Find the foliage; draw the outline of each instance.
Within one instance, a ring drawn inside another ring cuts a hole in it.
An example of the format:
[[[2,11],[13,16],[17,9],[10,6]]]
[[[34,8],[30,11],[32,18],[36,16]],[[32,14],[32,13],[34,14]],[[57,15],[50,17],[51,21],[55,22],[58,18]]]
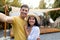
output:
[[[5,7],[0,7],[0,11],[1,13],[5,13],[4,8]],[[8,7],[9,12],[13,9],[10,7]]]
[[[51,11],[50,14],[51,18],[55,21],[57,17],[58,18],[60,15],[60,10],[56,10],[58,11]],[[55,1],[52,7],[55,8],[60,8],[60,0],[55,0]]]
[[[10,2],[10,0],[0,0],[0,12],[4,13],[4,6],[6,3],[9,7],[8,6],[9,12],[13,9],[9,6],[21,7],[21,2],[18,0],[13,0],[13,2]]]
[[[39,4],[39,8],[41,9],[45,9],[46,7],[46,2],[45,4],[44,0],[41,0]]]
[[[57,17],[58,18],[60,15],[60,10],[56,10],[58,11],[50,11],[49,14],[51,18],[55,21]]]
[[[17,0],[15,0],[9,4],[12,6],[19,7],[21,7],[21,2]]]
[[[0,0],[0,7],[4,5],[5,5],[5,0]]]
[[[4,13],[4,5],[6,4],[5,0],[0,0],[0,12],[3,13]],[[9,12],[13,9],[9,6],[8,8]]]

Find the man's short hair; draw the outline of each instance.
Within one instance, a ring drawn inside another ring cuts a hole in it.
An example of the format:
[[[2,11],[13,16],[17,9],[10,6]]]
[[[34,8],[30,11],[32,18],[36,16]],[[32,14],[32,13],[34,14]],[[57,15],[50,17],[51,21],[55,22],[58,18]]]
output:
[[[24,4],[26,5],[22,5],[21,8],[26,7],[24,8],[28,8],[29,11],[29,9],[28,5]]]

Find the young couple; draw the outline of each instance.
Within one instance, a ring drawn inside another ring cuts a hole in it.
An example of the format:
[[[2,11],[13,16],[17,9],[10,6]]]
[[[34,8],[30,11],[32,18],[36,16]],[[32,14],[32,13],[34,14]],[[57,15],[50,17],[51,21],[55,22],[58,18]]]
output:
[[[12,25],[14,37],[14,40],[40,40],[39,33],[40,35],[40,29],[39,29],[37,20],[36,16],[32,15],[29,16],[27,22],[25,21],[25,17],[26,18],[29,11],[29,7],[26,5],[22,5],[20,11],[20,16],[16,16],[12,17],[7,16],[1,13],[0,14],[0,22],[5,22],[13,24]]]

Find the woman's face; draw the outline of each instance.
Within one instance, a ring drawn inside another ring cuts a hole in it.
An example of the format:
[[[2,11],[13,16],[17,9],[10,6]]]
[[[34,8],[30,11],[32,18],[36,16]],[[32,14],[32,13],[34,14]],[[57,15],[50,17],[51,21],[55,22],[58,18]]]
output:
[[[32,15],[29,19],[29,23],[31,27],[32,26],[35,24],[35,19]]]

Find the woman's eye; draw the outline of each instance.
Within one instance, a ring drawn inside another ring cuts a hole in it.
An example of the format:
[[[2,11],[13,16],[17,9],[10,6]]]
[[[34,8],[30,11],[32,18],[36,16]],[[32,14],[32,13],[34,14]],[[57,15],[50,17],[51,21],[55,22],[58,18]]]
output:
[[[24,11],[24,9],[21,10]]]
[[[34,17],[33,20],[35,20]]]

